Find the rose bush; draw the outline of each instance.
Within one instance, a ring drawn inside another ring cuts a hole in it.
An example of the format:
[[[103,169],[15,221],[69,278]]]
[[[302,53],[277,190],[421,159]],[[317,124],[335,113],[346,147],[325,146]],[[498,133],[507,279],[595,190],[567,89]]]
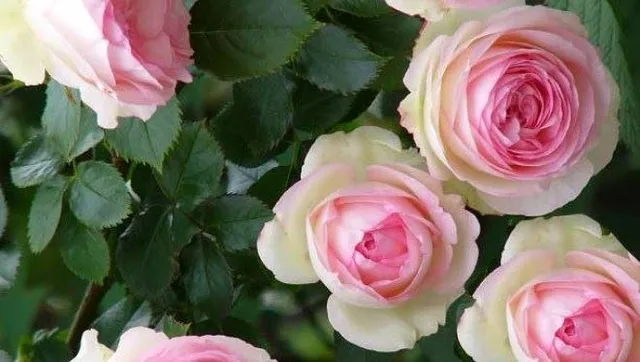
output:
[[[189,82],[193,79],[187,68],[192,62],[191,57],[193,52],[190,46],[188,28],[190,17],[182,0],[143,1],[31,0],[9,0],[10,11],[4,13],[11,18],[8,26],[13,30],[3,34],[0,44],[0,55],[15,77],[30,84],[43,82],[45,69],[57,81],[67,86],[79,89],[83,101],[97,112],[99,125],[106,128],[117,127],[117,118],[135,116],[147,121],[159,105],[165,105],[173,95],[178,81]]]
[[[506,243],[502,257],[501,266],[490,274],[475,292],[476,303],[464,313],[458,327],[458,335],[464,350],[478,362],[513,361],[607,361],[630,362],[640,360],[640,263],[628,253],[613,235],[604,235],[596,222],[583,215],[574,215],[524,221],[516,226]]]
[[[151,329],[142,327],[133,327],[121,335],[117,349],[113,351],[98,342],[98,333],[94,330],[84,331],[79,352],[71,362],[191,362],[202,361],[231,362],[276,362],[271,359],[266,351],[255,347],[239,339],[225,336],[192,336],[169,338],[162,332],[157,332]]]
[[[450,20],[448,25],[427,26],[417,41],[412,62],[404,79],[410,93],[400,106],[402,125],[412,133],[416,143],[427,160],[430,174],[441,180],[453,180],[458,189],[472,192],[472,207],[493,209],[493,213],[542,215],[562,206],[576,197],[594,174],[598,172],[610,161],[618,139],[617,113],[619,102],[618,88],[600,59],[599,53],[589,42],[586,31],[575,14],[539,7],[515,7],[486,17],[473,13]],[[440,34],[448,30],[454,31],[449,34]]]
[[[407,164],[415,164],[415,154],[410,150],[403,150],[397,135],[377,127],[362,127],[349,134],[339,133],[321,136],[311,148],[305,160],[302,180],[290,188],[275,205],[275,219],[266,224],[258,241],[258,251],[262,261],[281,282],[300,284],[322,281],[332,293],[327,304],[329,321],[344,338],[357,345],[376,351],[392,351],[412,347],[419,338],[436,332],[439,324],[444,324],[447,307],[463,292],[463,285],[474,269],[478,254],[475,242],[479,232],[478,220],[467,211],[461,197],[444,193],[439,183],[424,172]]]

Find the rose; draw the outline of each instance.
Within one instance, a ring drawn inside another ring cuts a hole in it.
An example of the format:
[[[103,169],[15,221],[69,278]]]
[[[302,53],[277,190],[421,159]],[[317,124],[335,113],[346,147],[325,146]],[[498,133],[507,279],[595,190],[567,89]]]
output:
[[[453,189],[472,191],[469,199],[475,208],[487,208],[495,213],[543,215],[573,200],[587,184],[589,179],[610,161],[617,142],[617,113],[619,102],[618,89],[593,46],[589,43],[586,31],[574,14],[543,7],[515,7],[476,21],[469,21],[458,27],[454,26],[478,14],[470,13],[450,19],[445,23],[426,27],[417,42],[413,59],[404,80],[410,92],[399,108],[403,124],[413,135],[416,143],[427,160],[430,174],[439,179],[453,181]],[[452,35],[439,35],[450,28],[458,30]]]
[[[411,150],[402,150],[399,138],[391,132],[375,127],[360,127],[348,135],[340,132],[320,137],[311,148],[305,160],[301,180],[285,192],[274,208],[275,218],[264,226],[257,245],[260,258],[281,282],[295,284],[313,283],[320,280],[332,291],[327,307],[330,324],[349,342],[371,350],[391,351],[412,347],[420,337],[434,333],[444,321],[448,305],[462,293],[464,284],[473,271],[479,253],[475,243],[480,228],[477,219],[464,208],[464,204],[459,196],[444,194],[440,184],[426,173],[408,164],[419,166],[423,161]]]
[[[524,0],[385,0],[388,5],[404,13],[411,15],[418,15],[430,21],[439,21],[450,11],[468,10],[472,11],[487,10],[493,12],[500,6],[505,6],[524,5]]]
[[[98,342],[97,338],[98,334],[95,330],[85,331],[82,337],[80,349],[77,355],[71,362],[180,362],[203,361],[235,362],[267,362],[272,361],[266,351],[255,347],[239,339],[225,336],[196,336],[178,337],[170,339],[162,332],[157,332],[151,329],[142,327],[135,327],[125,332],[120,338],[119,344],[115,352]]]
[[[604,361],[631,362],[640,360],[640,263],[631,257],[613,235],[603,236],[597,223],[582,214],[552,218],[524,221],[518,224],[507,241],[502,257],[502,265],[487,277],[474,294],[475,304],[464,312],[458,327],[459,340],[466,352],[478,362],[513,361],[551,361],[574,362]]]
[[[9,26],[10,34],[0,37],[0,55],[15,77],[32,84],[42,82],[45,68],[55,80],[67,86],[80,89],[82,100],[97,112],[99,125],[106,128],[117,127],[117,117],[135,116],[145,120],[149,119],[159,105],[165,104],[174,94],[177,81],[190,82],[192,78],[187,68],[191,63],[192,50],[189,43],[188,25],[190,18],[182,0],[139,0],[135,1],[91,0],[32,0],[26,1],[10,0],[13,20],[7,25],[0,25],[0,31]],[[17,41],[26,43],[24,50]]]

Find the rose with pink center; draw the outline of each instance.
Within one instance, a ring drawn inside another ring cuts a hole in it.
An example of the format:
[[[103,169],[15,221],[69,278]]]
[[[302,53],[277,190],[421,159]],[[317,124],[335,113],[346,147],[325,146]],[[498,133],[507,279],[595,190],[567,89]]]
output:
[[[574,199],[588,183],[589,179],[610,161],[617,142],[617,114],[619,102],[618,88],[602,62],[598,51],[589,42],[586,31],[574,14],[542,7],[514,7],[491,15],[471,12],[452,18],[446,23],[426,26],[416,44],[413,59],[404,81],[411,94],[400,104],[402,125],[410,131],[428,163],[430,173],[439,179],[447,181],[455,189],[466,192],[472,206],[484,212],[531,215],[540,215],[550,212]]]
[[[340,133],[321,137],[312,147],[305,161],[302,179],[285,193],[273,209],[277,217],[265,225],[258,241],[258,251],[261,259],[280,281],[297,284],[321,281],[332,291],[327,307],[330,322],[343,337],[353,343],[371,350],[391,351],[412,347],[419,338],[436,332],[439,324],[443,324],[447,308],[463,291],[464,284],[474,269],[478,254],[475,242],[479,232],[478,220],[465,207],[460,196],[444,193],[440,183],[421,170],[407,165],[419,165],[419,160],[412,151],[402,150],[399,139],[393,133],[374,127],[363,127],[347,135]]]
[[[120,336],[117,348],[113,351],[98,342],[98,333],[94,330],[84,331],[79,352],[70,362],[275,362],[265,350],[255,347],[239,339],[222,335],[190,336],[168,338],[164,333],[143,327],[130,328]]]
[[[477,303],[465,312],[459,324],[458,335],[463,348],[478,362],[509,361],[606,362],[631,362],[640,360],[640,263],[630,257],[614,236],[602,236],[598,224],[584,216],[576,215],[545,220],[540,219],[521,222],[515,229],[507,242],[501,266],[485,279],[474,295]]]
[[[28,23],[34,35],[44,48],[43,65],[53,78],[64,85],[80,89],[82,100],[98,113],[98,122],[102,127],[111,128],[117,126],[117,118],[135,116],[145,120],[149,119],[158,106],[166,104],[173,95],[178,81],[190,82],[192,78],[187,68],[192,63],[188,27],[190,16],[181,0],[31,0],[26,3],[24,11]]]

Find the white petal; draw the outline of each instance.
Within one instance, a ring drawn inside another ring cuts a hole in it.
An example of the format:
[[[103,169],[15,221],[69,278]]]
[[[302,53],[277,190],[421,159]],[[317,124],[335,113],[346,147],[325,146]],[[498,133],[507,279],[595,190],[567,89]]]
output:
[[[98,342],[98,332],[95,330],[88,330],[83,333],[81,340],[80,348],[78,354],[69,362],[107,362],[113,353],[110,349]]]
[[[613,234],[603,235],[601,227],[597,222],[585,215],[570,215],[554,217],[549,219],[539,218],[531,220],[522,221],[514,228],[507,241],[502,254],[502,265],[522,253],[531,250],[543,249],[555,252],[557,262],[562,262],[569,251],[595,248],[612,252],[625,257],[628,253],[624,247]]]
[[[120,338],[118,347],[112,357],[107,362],[138,362],[140,357],[148,350],[163,342],[168,341],[168,337],[163,332],[157,332],[152,329],[141,327],[135,327],[126,331]]]
[[[497,196],[479,192],[479,196],[492,208],[501,213],[508,214],[531,216],[540,216],[551,212],[575,199],[582,191],[594,173],[593,165],[587,160],[584,160],[577,165],[565,176],[550,180],[550,185],[536,193],[520,196],[515,195],[509,196]]]
[[[401,142],[398,136],[392,132],[379,127],[369,126],[363,126],[347,134],[340,132],[320,136],[311,147],[305,159],[301,174],[302,179],[323,165],[339,162],[350,165],[356,169],[359,175],[364,175],[366,166],[374,164],[381,164],[398,162],[419,168],[425,168],[424,159],[413,149],[403,150]]]
[[[395,308],[379,309],[361,307],[344,302],[334,295],[330,296],[327,305],[328,316],[331,324],[345,339],[354,344],[366,349],[383,352],[390,352],[413,347],[420,338],[436,333],[439,325],[445,324],[447,308],[461,293],[443,296],[430,293],[426,293]]]
[[[27,85],[33,85],[40,84],[44,81],[45,75],[44,61],[45,52],[29,25],[24,16],[23,5],[22,0],[3,0],[0,4],[0,60],[12,74],[14,78],[23,82]]]
[[[557,266],[552,253],[545,251],[533,251],[520,255],[494,271],[485,279],[473,295],[477,302],[471,307],[466,309],[458,325],[458,338],[465,351],[478,362],[512,362],[516,361],[509,342],[507,316],[507,302],[510,296],[531,280],[552,270]]]
[[[277,279],[284,283],[303,284],[316,282],[318,278],[309,258],[306,231],[306,219],[309,212],[331,193],[352,183],[355,179],[354,170],[346,164],[329,164],[308,175],[286,191],[274,208],[275,216],[274,220],[266,224],[257,242],[258,253],[265,266],[272,271]]]

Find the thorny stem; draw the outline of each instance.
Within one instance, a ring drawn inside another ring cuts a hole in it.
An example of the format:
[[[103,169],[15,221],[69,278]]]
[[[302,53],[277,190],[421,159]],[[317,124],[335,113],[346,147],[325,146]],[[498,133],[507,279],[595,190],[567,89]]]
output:
[[[66,341],[67,345],[74,354],[78,352],[81,337],[83,332],[90,327],[98,312],[99,304],[110,288],[113,282],[113,278],[108,278],[104,280],[103,284],[90,283],[86,290],[81,303],[76,313]]]

